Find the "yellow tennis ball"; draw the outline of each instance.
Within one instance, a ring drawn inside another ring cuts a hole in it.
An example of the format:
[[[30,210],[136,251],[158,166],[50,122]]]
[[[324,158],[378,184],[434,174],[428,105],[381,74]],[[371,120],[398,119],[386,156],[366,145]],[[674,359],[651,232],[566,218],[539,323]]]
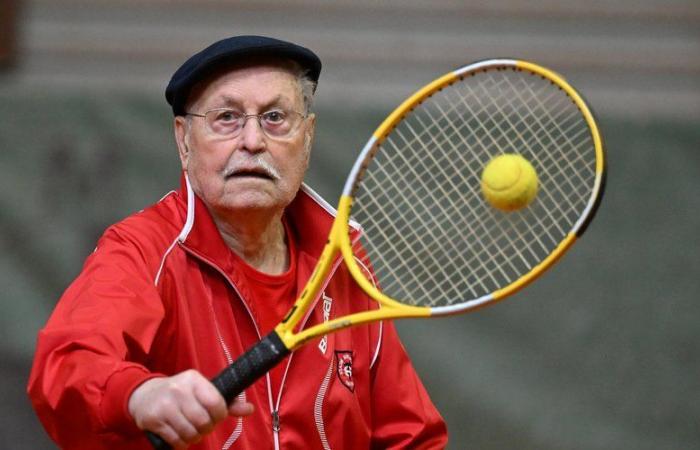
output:
[[[488,162],[483,171],[481,179],[481,185],[483,196],[493,207],[505,211],[514,211],[525,207],[533,201],[537,193],[538,187],[538,179],[535,169],[525,158],[516,154],[504,154],[495,157]]]

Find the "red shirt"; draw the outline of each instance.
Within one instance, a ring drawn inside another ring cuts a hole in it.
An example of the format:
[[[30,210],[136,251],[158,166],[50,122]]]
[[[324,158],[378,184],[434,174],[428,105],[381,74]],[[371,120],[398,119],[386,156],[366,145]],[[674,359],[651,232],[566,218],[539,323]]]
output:
[[[261,335],[265,336],[270,333],[290,309],[297,297],[297,250],[293,234],[289,228],[287,221],[283,219],[289,258],[289,266],[287,271],[278,275],[273,275],[258,271],[249,265],[233,252],[232,257],[234,270],[241,271],[251,283],[250,302],[251,312],[259,326]],[[272,397],[275,399],[278,397],[279,389],[289,359],[286,358],[270,371]]]

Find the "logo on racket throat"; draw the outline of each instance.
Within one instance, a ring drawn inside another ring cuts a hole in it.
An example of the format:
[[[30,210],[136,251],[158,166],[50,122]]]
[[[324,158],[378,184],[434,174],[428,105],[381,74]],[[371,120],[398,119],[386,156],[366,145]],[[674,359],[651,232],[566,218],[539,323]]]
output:
[[[325,292],[322,293],[323,303],[323,319],[324,323],[329,321],[330,315],[333,299],[325,294]],[[327,335],[324,335],[319,342],[318,347],[321,353],[325,355],[327,350],[328,344],[328,339]]]
[[[337,375],[341,383],[352,392],[354,392],[353,367],[353,356],[351,351],[335,351]]]

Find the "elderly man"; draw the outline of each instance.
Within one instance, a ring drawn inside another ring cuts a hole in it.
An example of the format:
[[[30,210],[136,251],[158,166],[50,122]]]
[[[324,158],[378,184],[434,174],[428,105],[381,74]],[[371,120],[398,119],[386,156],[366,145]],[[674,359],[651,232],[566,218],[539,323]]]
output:
[[[447,442],[444,425],[412,367],[391,323],[375,324],[341,331],[300,349],[247,390],[229,407],[209,380],[275,326],[293,302],[313,270],[332,222],[332,208],[302,183],[308,164],[316,120],[310,106],[322,65],[314,52],[291,43],[258,36],[237,36],[219,41],[190,58],[174,75],[165,93],[174,113],[174,131],[183,171],[181,190],[106,230],[75,282],[67,289],[40,336],[28,390],[36,411],[51,437],[64,449],[99,449],[150,448],[142,430],[152,431],[177,448],[210,449],[288,449],[443,448]],[[359,290],[342,267],[334,273],[307,319],[305,326],[376,305]],[[338,357],[349,371],[338,371]]]

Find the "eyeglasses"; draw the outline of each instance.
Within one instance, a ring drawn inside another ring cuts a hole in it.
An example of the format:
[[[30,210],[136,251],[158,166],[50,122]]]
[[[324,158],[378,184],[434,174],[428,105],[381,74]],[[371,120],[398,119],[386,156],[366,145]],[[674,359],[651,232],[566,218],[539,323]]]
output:
[[[188,115],[204,118],[207,129],[215,135],[226,138],[232,138],[236,137],[240,134],[249,118],[255,118],[266,136],[275,139],[283,139],[291,136],[296,132],[300,125],[307,116],[298,112],[281,109],[276,109],[264,112],[260,114],[246,114],[236,110],[227,108],[216,108],[218,109],[207,110],[204,114],[186,113]]]

